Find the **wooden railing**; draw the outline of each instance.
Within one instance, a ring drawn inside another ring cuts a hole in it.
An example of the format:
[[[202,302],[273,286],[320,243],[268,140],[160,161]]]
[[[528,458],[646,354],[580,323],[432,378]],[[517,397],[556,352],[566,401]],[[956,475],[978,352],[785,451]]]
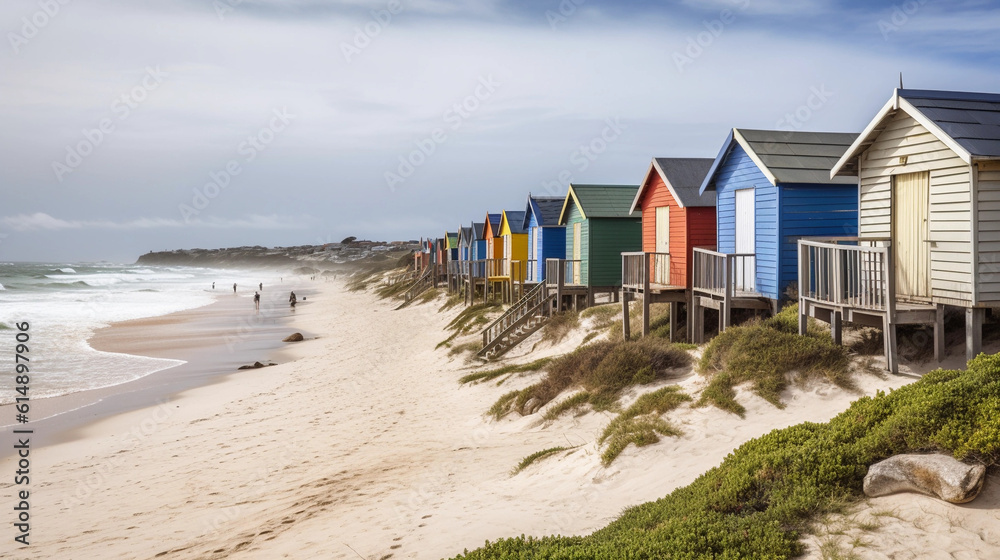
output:
[[[486,266],[486,259],[480,259],[478,260],[464,261],[465,270],[464,274],[470,277],[481,278],[485,276]]]
[[[486,273],[485,276],[489,278],[505,276],[504,271],[504,259],[485,259],[485,269]]]
[[[843,237],[831,238],[800,239],[798,243],[799,259],[798,288],[800,297],[837,305],[843,305],[878,311],[891,311],[895,298],[895,272],[891,256],[890,239]]]
[[[622,286],[627,289],[640,290],[648,289],[649,284],[670,285],[670,254],[653,252],[622,252]]]
[[[526,280],[530,282],[537,282],[541,280],[539,273],[538,265],[538,261],[535,259],[530,259],[526,261],[526,272],[527,270]]]
[[[433,273],[434,267],[432,266],[424,269],[419,277],[415,280],[413,284],[403,295],[403,303],[396,309],[401,309],[411,303],[415,297],[419,295],[430,287],[433,283]]]
[[[756,277],[755,254],[749,253],[723,253],[702,248],[694,248],[693,252],[692,283],[693,291],[728,298],[745,295],[751,296],[756,294]]]
[[[545,263],[546,269],[546,278],[545,283],[549,285],[555,285],[559,283],[559,277],[563,278],[563,285],[582,285],[581,272],[582,260],[556,259],[546,259]]]

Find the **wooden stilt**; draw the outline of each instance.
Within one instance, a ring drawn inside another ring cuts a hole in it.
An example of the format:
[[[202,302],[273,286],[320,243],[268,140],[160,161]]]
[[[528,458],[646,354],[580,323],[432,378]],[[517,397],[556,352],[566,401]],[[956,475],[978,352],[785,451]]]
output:
[[[799,306],[798,327],[798,331],[800,336],[804,336],[806,334],[808,325],[808,317],[806,314],[806,307],[804,301],[800,300]]]
[[[700,303],[700,299],[697,295],[692,298],[692,308],[689,315],[693,324],[692,327],[692,342],[695,344],[702,344],[704,341],[704,309]]]
[[[936,312],[934,328],[934,354],[936,362],[941,362],[946,354],[945,343],[944,320],[944,305],[938,304],[936,307]]]
[[[629,294],[623,293],[621,298],[623,319],[623,334],[624,340],[628,341],[630,338],[630,328],[629,305]]]
[[[648,291],[643,293],[642,302],[642,336],[644,337],[649,335],[650,327],[650,299]]]
[[[671,302],[669,310],[670,315],[669,318],[669,338],[670,342],[676,342],[676,333],[678,326],[678,319],[680,312],[680,302]]]
[[[694,342],[694,318],[692,312],[692,305],[693,295],[689,290],[686,294],[685,312],[686,316],[687,337],[686,338],[687,342]]]
[[[883,320],[884,339],[887,364],[887,369],[893,374],[898,374],[898,349],[896,341],[896,325],[892,320],[890,315],[887,314]]]
[[[981,351],[982,343],[982,326],[985,316],[985,309],[979,308],[966,308],[966,361],[971,360],[977,356]]]
[[[830,315],[830,326],[832,339],[835,345],[842,345],[842,314],[838,311],[832,311]]]

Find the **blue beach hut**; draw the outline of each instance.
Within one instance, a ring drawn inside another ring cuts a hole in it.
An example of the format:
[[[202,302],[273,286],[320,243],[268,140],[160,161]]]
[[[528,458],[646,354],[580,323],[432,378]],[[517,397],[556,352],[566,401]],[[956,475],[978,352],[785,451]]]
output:
[[[748,130],[734,128],[727,137],[700,188],[700,193],[715,192],[717,212],[717,248],[694,248],[693,287],[697,306],[719,309],[722,313],[720,328],[728,327],[731,308],[779,309],[790,285],[797,281],[797,240],[802,237],[856,236],[858,229],[858,181],[856,177],[838,176],[831,178],[830,171],[859,135],[852,133]]]
[[[523,228],[528,231],[528,269],[527,282],[537,283],[545,280],[545,259],[565,259],[566,236],[564,225],[559,225],[559,219],[565,197],[552,197],[534,196],[529,194],[526,205]]]

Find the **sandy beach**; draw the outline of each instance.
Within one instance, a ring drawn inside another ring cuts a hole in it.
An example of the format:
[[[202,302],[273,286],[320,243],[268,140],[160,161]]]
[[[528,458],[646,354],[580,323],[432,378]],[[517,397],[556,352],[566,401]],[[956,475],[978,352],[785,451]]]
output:
[[[666,415],[684,434],[641,449],[629,447],[610,468],[602,468],[595,440],[612,415],[592,413],[542,426],[535,416],[492,421],[482,415],[501,393],[530,384],[536,375],[513,378],[502,389],[490,383],[462,387],[457,381],[471,366],[433,347],[445,337],[443,328],[461,309],[439,312],[440,301],[394,311],[392,304],[332,282],[315,284],[308,304],[298,308],[289,326],[310,336],[303,342],[284,345],[279,366],[233,373],[210,385],[189,389],[160,404],[107,417],[80,428],[69,441],[32,450],[31,547],[17,548],[5,537],[0,555],[13,558],[446,558],[494,539],[515,535],[586,534],[607,524],[625,507],[657,499],[716,465],[739,444],[771,430],[805,421],[826,421],[860,396],[910,383],[913,377],[859,376],[857,393],[822,384],[788,391],[782,411],[742,390],[738,399],[748,408],[745,420],[712,407],[683,407]],[[929,550],[943,558],[1000,558],[1000,496],[991,477],[980,499],[960,507],[909,494],[873,500],[856,513],[892,511],[881,528],[862,535],[867,546],[853,550],[861,558],[926,558]],[[525,455],[554,446],[573,447],[511,477],[510,471]],[[517,359],[524,361],[569,351],[581,342],[582,334]],[[692,395],[705,383],[694,373],[673,380]],[[821,537],[812,539],[807,557],[820,558]],[[14,487],[5,476],[0,493],[8,504]],[[17,469],[11,456],[0,461],[2,473]]]

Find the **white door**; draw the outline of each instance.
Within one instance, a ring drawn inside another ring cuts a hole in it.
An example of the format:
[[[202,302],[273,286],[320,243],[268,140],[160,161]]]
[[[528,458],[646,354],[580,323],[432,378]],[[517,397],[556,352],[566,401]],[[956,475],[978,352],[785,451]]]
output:
[[[541,282],[542,278],[542,271],[545,263],[539,258],[542,254],[541,247],[541,240],[538,234],[538,227],[532,227],[532,255],[531,259],[535,261],[534,268],[532,276],[532,280]]]
[[[669,253],[670,207],[655,207],[655,253]],[[670,285],[669,271],[666,266],[658,266],[656,264],[665,265],[666,259],[657,258],[653,260],[653,275],[650,280],[655,284]]]
[[[503,276],[511,276],[512,272],[511,270],[512,264],[512,248],[511,237],[505,236],[503,238],[504,243],[503,244],[504,257],[503,266]]]
[[[735,235],[735,252],[741,254],[755,254],[755,189],[743,189],[735,191],[735,218],[736,222]],[[755,291],[755,257],[747,257],[745,258],[737,258],[734,264],[736,290]]]
[[[929,172],[920,172],[893,176],[893,250],[895,254],[896,280],[897,295],[917,298],[926,298],[930,296],[930,278],[928,230]]]

